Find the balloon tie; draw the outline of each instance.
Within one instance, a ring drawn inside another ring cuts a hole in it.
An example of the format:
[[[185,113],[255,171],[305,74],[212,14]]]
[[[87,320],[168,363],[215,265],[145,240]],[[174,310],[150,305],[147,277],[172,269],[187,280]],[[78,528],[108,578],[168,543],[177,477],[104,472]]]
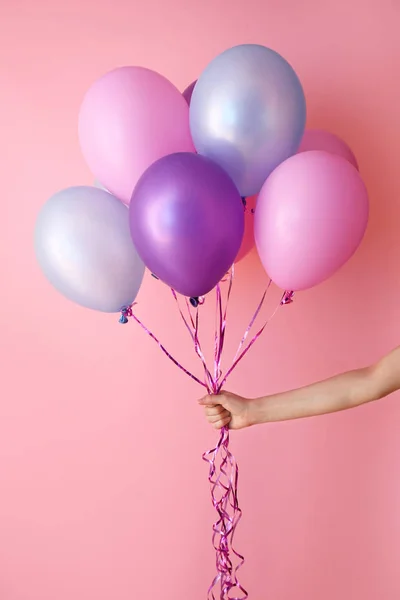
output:
[[[119,323],[124,324],[128,323],[128,318],[131,317],[132,317],[132,306],[127,306],[129,307],[123,307],[121,310],[119,321]]]
[[[197,308],[199,306],[203,305],[205,301],[205,297],[203,296],[199,297],[191,297],[189,300],[190,303],[193,308]]]
[[[281,303],[282,307],[284,305],[287,305],[293,303],[294,299],[294,291],[285,291],[282,298]]]

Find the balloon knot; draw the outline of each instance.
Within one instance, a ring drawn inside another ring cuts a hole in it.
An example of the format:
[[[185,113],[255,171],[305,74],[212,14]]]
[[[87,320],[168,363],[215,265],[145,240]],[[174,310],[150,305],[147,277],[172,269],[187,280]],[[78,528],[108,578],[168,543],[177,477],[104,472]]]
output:
[[[281,305],[287,305],[293,303],[294,299],[294,292],[292,291],[285,291],[282,298],[281,303]]]
[[[128,317],[131,317],[132,315],[132,307],[123,307],[121,310],[120,318],[119,319],[119,323],[124,324],[128,323]]]
[[[205,302],[205,297],[203,296],[199,296],[201,297],[191,297],[189,300],[189,301],[192,306],[192,307],[196,308],[199,306],[203,305]]]

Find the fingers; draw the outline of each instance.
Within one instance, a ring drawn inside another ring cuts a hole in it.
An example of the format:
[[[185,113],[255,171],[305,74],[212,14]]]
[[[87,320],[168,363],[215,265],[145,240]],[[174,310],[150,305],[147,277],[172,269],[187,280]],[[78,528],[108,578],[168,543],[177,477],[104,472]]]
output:
[[[224,407],[220,405],[215,405],[211,406],[206,406],[205,409],[205,413],[207,417],[214,417],[219,415],[225,411]]]
[[[230,394],[223,392],[218,395],[208,395],[199,400],[199,405],[203,406],[212,407],[220,405],[225,406],[229,404],[230,398]]]
[[[206,413],[206,417],[209,423],[216,429],[220,429],[230,423],[231,419],[231,414],[221,406],[210,408],[206,408],[205,413]]]
[[[221,410],[216,411],[215,408],[213,413],[210,413],[210,411],[206,411],[206,415],[207,419],[210,423],[215,423],[226,418],[231,416],[229,412],[221,407],[217,407],[221,409]]]
[[[227,410],[219,403],[222,399],[222,396],[214,396],[208,395],[200,400],[199,403],[200,405],[205,407],[205,414],[208,421],[216,430],[221,429],[227,425],[231,422],[231,413]]]
[[[231,422],[231,416],[229,412],[225,411],[222,415],[218,416],[215,421],[211,421],[210,418],[208,419],[210,423],[214,428],[218,430],[221,429],[227,425]]]
[[[213,407],[218,405],[218,403],[216,397],[211,395],[208,395],[199,400],[199,404],[202,406]]]

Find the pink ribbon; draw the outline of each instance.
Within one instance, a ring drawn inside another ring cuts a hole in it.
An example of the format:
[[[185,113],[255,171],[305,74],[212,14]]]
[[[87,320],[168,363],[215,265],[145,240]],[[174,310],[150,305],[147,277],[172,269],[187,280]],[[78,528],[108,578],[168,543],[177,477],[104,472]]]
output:
[[[248,594],[238,579],[238,571],[244,563],[244,557],[233,548],[235,532],[242,515],[238,500],[238,482],[239,470],[235,459],[229,448],[229,427],[223,427],[216,447],[204,454],[203,458],[209,465],[209,479],[212,503],[217,513],[218,517],[213,526],[213,544],[216,555],[216,575],[208,591],[208,600],[247,600]],[[216,289],[216,310],[214,342],[214,357],[213,374],[208,367],[199,339],[199,306],[192,308],[189,301],[185,299],[187,317],[180,305],[178,296],[174,290],[171,291],[182,320],[191,338],[195,352],[201,362],[204,373],[203,381],[180,364],[166,349],[157,338],[140,320],[133,312],[133,306],[124,308],[121,312],[120,323],[126,323],[129,317],[134,319],[151,338],[156,342],[163,353],[181,370],[207,390],[208,394],[218,395],[234,370],[261,335],[281,305],[290,304],[293,300],[293,292],[285,292],[278,305],[247,345],[245,345],[249,334],[262,308],[271,285],[270,281],[249,323],[241,340],[231,366],[223,377],[221,366],[227,323],[227,312],[234,279],[234,269],[232,268],[227,279],[229,283],[224,306],[220,284]]]

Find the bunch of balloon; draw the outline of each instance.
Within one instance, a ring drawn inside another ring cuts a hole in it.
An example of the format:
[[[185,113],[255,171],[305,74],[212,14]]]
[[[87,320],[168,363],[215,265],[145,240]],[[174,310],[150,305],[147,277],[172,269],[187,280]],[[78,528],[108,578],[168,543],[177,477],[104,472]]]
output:
[[[160,74],[142,67],[117,68],[94,82],[85,95],[79,115],[79,136],[82,152],[97,182],[95,187],[73,187],[55,194],[44,206],[37,219],[35,238],[36,256],[45,275],[62,294],[83,306],[101,311],[119,313],[121,324],[132,320],[139,324],[172,362],[210,393],[218,394],[232,372],[259,338],[269,319],[249,338],[272,281],[283,289],[279,306],[292,303],[294,292],[313,287],[335,273],[355,252],[363,237],[368,222],[368,197],[353,153],[343,141],[326,131],[305,131],[306,103],[302,86],[292,66],[273,49],[251,44],[234,47],[217,56],[183,93]],[[237,490],[238,467],[229,447],[229,431],[225,427],[215,448],[203,456],[209,464],[209,481],[217,519],[212,529],[217,571],[208,593],[209,599],[243,599],[249,596],[237,577],[244,558],[233,548],[233,537],[241,515]],[[190,373],[137,317],[135,300],[142,283],[145,267],[168,287],[201,365],[201,375]],[[234,263],[245,257],[255,244],[270,280],[240,342],[230,367],[224,372],[221,365],[227,322],[227,308],[233,285]],[[212,365],[208,364],[199,339],[199,322],[205,297],[214,289],[216,298],[216,329],[213,333],[214,353]],[[229,284],[222,289],[220,283],[226,279]]]

